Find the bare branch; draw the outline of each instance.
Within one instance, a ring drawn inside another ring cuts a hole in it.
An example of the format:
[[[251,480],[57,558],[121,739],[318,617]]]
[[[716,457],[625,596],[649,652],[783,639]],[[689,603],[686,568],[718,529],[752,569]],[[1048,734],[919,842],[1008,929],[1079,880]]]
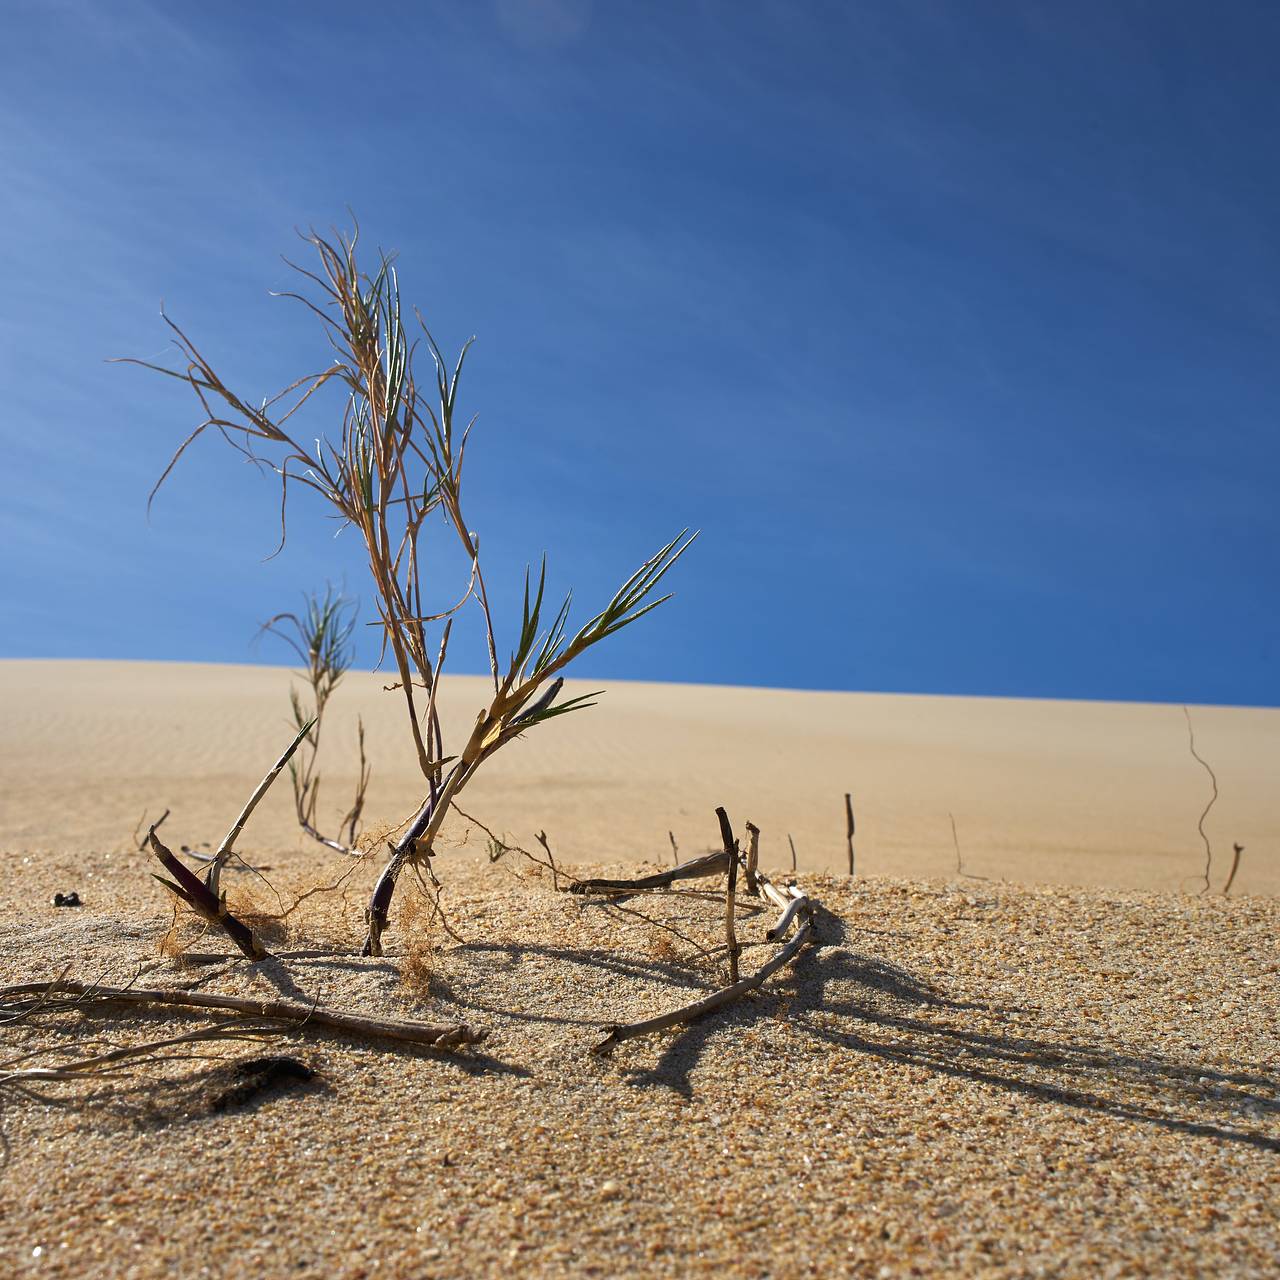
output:
[[[678,881],[703,878],[718,875],[727,869],[729,860],[724,852],[716,852],[693,860],[667,871],[629,879],[591,879],[576,881],[569,885],[569,892],[577,894],[612,893],[630,893],[638,891],[666,888]]]
[[[445,1049],[480,1043],[488,1033],[464,1023],[438,1025],[395,1019],[377,1018],[289,999],[257,999],[192,991],[110,987],[64,979],[49,983],[18,984],[0,989],[0,1008],[13,1011],[25,1001],[46,998],[51,994],[66,994],[84,997],[95,1002],[139,1006],[161,1006],[182,1009],[219,1010],[302,1026],[320,1027],[362,1038],[381,1038]]]

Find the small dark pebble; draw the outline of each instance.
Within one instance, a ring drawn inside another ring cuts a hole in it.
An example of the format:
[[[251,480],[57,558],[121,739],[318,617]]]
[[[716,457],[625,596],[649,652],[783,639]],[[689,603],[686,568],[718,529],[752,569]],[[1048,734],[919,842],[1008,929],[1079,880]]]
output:
[[[62,907],[74,908],[82,905],[81,900],[77,892],[73,891],[65,894],[60,892],[54,894],[52,901],[52,906],[61,908]]]
[[[275,1092],[312,1079],[315,1073],[304,1063],[288,1056],[268,1056],[237,1061],[232,1068],[239,1081],[215,1096],[210,1103],[210,1111],[217,1112],[244,1105],[263,1093]]]

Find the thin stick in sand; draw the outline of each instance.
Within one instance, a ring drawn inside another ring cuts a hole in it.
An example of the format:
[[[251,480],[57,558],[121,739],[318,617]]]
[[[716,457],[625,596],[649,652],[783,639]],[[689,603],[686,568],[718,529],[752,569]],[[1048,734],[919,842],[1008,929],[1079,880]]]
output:
[[[737,874],[739,863],[739,851],[726,810],[719,806],[716,811],[720,827],[728,869],[726,891],[725,930],[728,952],[730,985],[738,982],[738,964],[740,949],[737,939],[735,916]]]
[[[852,878],[855,874],[855,854],[854,845],[855,823],[851,797],[851,793],[845,793],[846,825],[846,835],[848,859],[848,873]]]
[[[696,1001],[656,1017],[629,1024],[617,1024],[607,1029],[606,1038],[594,1047],[593,1053],[606,1056],[622,1041],[643,1036],[689,1022],[731,1003],[746,993],[759,987],[774,973],[792,961],[813,935],[812,903],[792,885],[782,890],[761,873],[758,878],[762,894],[783,909],[783,914],[766,936],[770,942],[782,936],[793,921],[802,916],[803,921],[791,940],[753,974]]]
[[[723,852],[715,852],[698,858],[666,871],[630,879],[617,879],[597,878],[577,881],[569,886],[569,891],[576,894],[601,893],[624,893],[665,888],[677,881],[710,877],[724,871],[728,864],[728,856]]]
[[[760,829],[749,821],[745,824],[749,837],[749,846],[747,859],[745,867],[746,885],[748,892],[755,896],[759,896],[759,887],[757,881],[757,871],[759,855],[759,845]]]
[[[1240,864],[1241,855],[1244,851],[1244,847],[1236,841],[1233,845],[1233,860],[1230,872],[1222,891],[1224,896],[1228,896],[1230,892]]]

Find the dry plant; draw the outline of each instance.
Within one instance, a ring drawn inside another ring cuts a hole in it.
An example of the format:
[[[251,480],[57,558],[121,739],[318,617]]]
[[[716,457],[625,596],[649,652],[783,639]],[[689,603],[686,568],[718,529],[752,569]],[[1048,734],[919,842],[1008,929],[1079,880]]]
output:
[[[184,1060],[199,1055],[191,1053],[188,1046],[226,1040],[261,1040],[278,1033],[286,1026],[279,1021],[238,1019],[217,1022],[191,1032],[126,1046],[114,1046],[95,1052],[52,1050],[42,1047],[27,1050],[0,1061],[0,1089],[23,1090],[32,1084],[61,1083],[130,1075],[141,1067],[160,1061]],[[34,1065],[32,1059],[43,1055],[47,1060]],[[21,1009],[15,1019],[20,1020],[25,1012]]]
[[[596,1054],[609,1054],[620,1042],[682,1025],[733,1002],[761,986],[774,973],[792,961],[813,937],[814,903],[793,885],[779,886],[757,867],[759,829],[747,822],[748,852],[743,854],[724,807],[716,809],[723,850],[660,873],[623,880],[587,880],[574,883],[570,888],[575,893],[625,895],[669,888],[677,881],[709,877],[725,872],[725,932],[729,966],[728,983],[700,999],[656,1017],[629,1024],[616,1024],[607,1028],[605,1038],[592,1049]],[[766,899],[783,912],[765,935],[765,942],[781,941],[794,928],[791,937],[755,972],[740,978],[737,965],[741,949],[736,928],[737,875],[740,868],[744,874],[746,893]]]
[[[414,886],[404,899],[401,910],[402,924],[407,940],[398,965],[402,989],[417,999],[426,999],[434,995],[433,984],[436,978],[436,955],[440,947],[444,916],[439,903],[438,890],[434,892],[426,884]]]
[[[591,705],[592,694],[560,701],[564,671],[585,651],[669,599],[655,589],[697,535],[682,531],[631,575],[605,607],[572,633],[569,629],[570,594],[554,612],[544,608],[546,558],[534,582],[527,571],[518,639],[503,670],[480,554],[480,540],[463,513],[463,466],[474,418],[463,424],[458,414],[460,379],[471,341],[450,364],[418,313],[419,336],[410,337],[393,257],[379,253],[371,275],[357,263],[358,232],[326,238],[313,232],[302,237],[319,259],[316,271],[293,265],[311,294],[287,292],[319,321],[334,358],[265,399],[241,394],[226,384],[184,331],[166,316],[183,367],[129,361],[185,383],[198,400],[203,417],[175,452],[152,492],[152,499],[191,443],[210,429],[254,464],[279,477],[282,546],[291,484],[317,493],[364,541],[380,623],[383,655],[393,660],[426,796],[394,843],[367,905],[364,955],[379,955],[397,881],[407,866],[427,864],[447,811],[486,761],[505,745],[551,718]],[[454,615],[473,599],[483,616],[493,692],[462,745],[449,754],[441,730],[436,700]],[[424,577],[423,534],[433,516],[462,554],[466,585],[452,604],[431,611]],[[295,414],[316,409],[326,387],[341,392],[336,435],[304,433],[294,425]],[[302,815],[314,818],[314,781],[308,788],[305,762],[299,769]],[[218,875],[230,848],[216,854],[206,878],[216,900]],[[431,362],[430,378],[420,386],[414,360],[424,346]],[[222,919],[216,906],[188,893],[186,900],[209,919]],[[251,940],[236,943],[250,955],[259,947]],[[301,724],[293,750],[312,729]],[[342,622],[331,618],[332,635],[340,635]]]
[[[289,763],[296,818],[302,830],[320,844],[349,856],[362,856],[356,844],[372,770],[366,757],[363,719],[357,720],[358,772],[353,801],[338,826],[335,838],[326,836],[316,827],[321,778],[317,767],[322,728],[328,702],[355,658],[351,638],[356,623],[357,603],[327,585],[323,594],[308,593],[301,613],[287,612],[275,615],[262,628],[280,638],[298,655],[304,665],[302,675],[310,689],[310,705],[305,704],[295,688],[290,688],[290,706],[295,727],[301,732],[309,725],[296,758]]]
[[[423,946],[410,948],[402,976],[410,990],[429,991],[432,974],[431,942],[437,927],[453,937],[431,862],[443,822],[451,809],[488,836],[492,859],[515,851],[573,892],[608,895],[610,908],[644,917],[615,898],[724,873],[727,986],[658,1018],[611,1028],[596,1051],[607,1052],[620,1041],[680,1024],[741,997],[795,957],[813,935],[813,905],[795,885],[779,886],[758,869],[760,831],[750,824],[739,842],[723,809],[718,809],[722,850],[681,864],[672,835],[673,868],[654,875],[619,881],[572,881],[557,865],[545,832],[538,834],[541,855],[504,841],[458,805],[468,784],[495,752],[550,719],[592,705],[592,694],[562,699],[564,672],[586,651],[668,600],[658,586],[695,538],[685,529],[631,574],[607,604],[575,630],[570,627],[571,593],[554,609],[546,599],[546,562],[525,574],[519,630],[503,667],[476,534],[463,513],[463,466],[474,417],[463,425],[457,411],[460,380],[470,342],[450,366],[419,315],[419,337],[408,335],[393,260],[379,253],[372,275],[357,265],[356,236],[310,234],[303,237],[319,258],[317,271],[296,267],[312,292],[289,294],[319,320],[333,355],[321,370],[296,378],[275,396],[261,400],[232,391],[186,334],[166,316],[184,367],[132,361],[187,384],[204,415],[176,452],[155,486],[158,490],[191,443],[210,428],[253,463],[279,478],[282,545],[290,486],[316,493],[362,540],[372,580],[383,654],[394,667],[425,796],[416,812],[388,832],[388,857],[367,903],[363,954],[379,956],[397,883],[407,869],[420,888],[405,915],[416,919]],[[265,627],[289,642],[302,662],[310,697],[291,691],[295,738],[264,777],[199,878],[148,832],[148,844],[169,873],[167,887],[208,924],[219,926],[253,961],[266,958],[261,917],[229,909],[218,884],[222,868],[235,864],[234,844],[263,795],[288,764],[298,823],[313,839],[343,854],[354,853],[369,775],[362,742],[355,799],[332,836],[320,829],[318,752],[327,704],[351,663],[354,608],[331,589],[308,598],[302,612],[278,614]],[[15,1012],[54,998],[218,1013],[451,1048],[480,1041],[484,1033],[462,1024],[431,1025],[372,1018],[291,1000],[258,1000],[185,991],[92,987],[62,978],[0,991],[3,1007]],[[453,618],[472,601],[483,618],[493,691],[462,741],[446,745],[437,706]],[[763,940],[783,944],[754,974],[739,976],[738,870],[747,896],[767,899],[782,912]],[[424,573],[428,525],[444,528],[447,546],[460,547],[463,582],[443,609],[430,603]],[[302,432],[294,416],[319,408],[326,388],[342,393],[333,434]],[[413,366],[420,349],[431,358],[431,377],[420,387]],[[850,868],[853,872],[852,805],[847,796]],[[713,953],[670,928],[709,959]],[[346,877],[312,893],[340,889]]]

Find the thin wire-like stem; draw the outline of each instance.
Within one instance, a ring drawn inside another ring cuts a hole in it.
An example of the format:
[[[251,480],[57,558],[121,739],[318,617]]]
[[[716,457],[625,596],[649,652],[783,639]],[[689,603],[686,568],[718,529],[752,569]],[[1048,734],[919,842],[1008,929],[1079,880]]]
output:
[[[1214,770],[1196,749],[1194,731],[1189,710],[1184,704],[1183,709],[1187,725],[1190,753],[1202,766],[1210,778],[1212,789],[1212,794],[1199,817],[1197,827],[1205,848],[1205,865],[1203,875],[1202,895],[1209,891],[1213,851],[1204,824],[1219,795],[1218,782]]]
[[[215,898],[219,892],[219,879],[222,867],[232,853],[234,844],[255,809],[315,723],[313,719],[302,726],[292,741],[261,781],[215,852],[205,876],[205,883]]]

